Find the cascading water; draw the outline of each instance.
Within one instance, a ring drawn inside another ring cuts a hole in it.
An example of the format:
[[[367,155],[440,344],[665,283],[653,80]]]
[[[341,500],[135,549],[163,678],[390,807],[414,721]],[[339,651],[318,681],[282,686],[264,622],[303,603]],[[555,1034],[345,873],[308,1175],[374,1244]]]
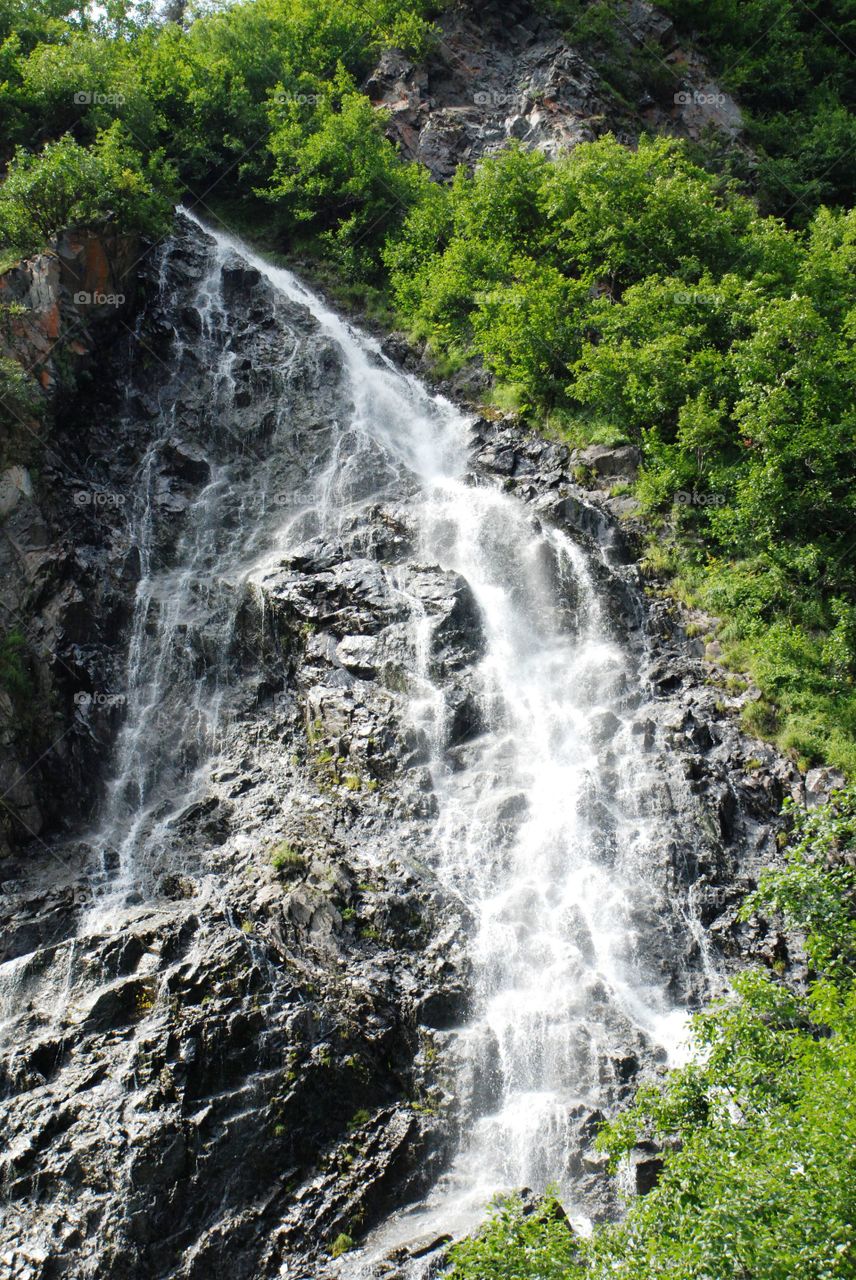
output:
[[[419,559],[458,572],[468,581],[484,618],[487,651],[474,676],[486,730],[461,768],[443,762],[445,704],[426,660],[414,673],[412,713],[431,732],[433,777],[441,805],[434,856],[438,870],[471,906],[478,926],[473,945],[477,982],[474,1018],[461,1033],[461,1070],[473,1071],[467,1057],[484,1053],[485,1038],[498,1049],[497,1107],[478,1119],[433,1206],[416,1212],[419,1229],[448,1228],[452,1214],[468,1226],[496,1191],[562,1180],[569,1158],[565,1117],[575,1103],[597,1104],[608,1038],[598,1025],[597,1006],[613,1005],[609,1019],[623,1018],[674,1050],[685,1019],[663,993],[662,975],[646,972],[635,950],[635,923],[645,891],[645,851],[654,826],[641,812],[650,767],[630,729],[627,659],[610,636],[583,553],[562,534],[539,527],[521,504],[489,487],[475,487],[466,479],[467,423],[455,410],[389,365],[372,340],[361,337],[286,271],[271,267],[228,236],[213,233],[220,250],[238,252],[291,300],[305,305],[345,357],[354,409],[319,485],[314,509],[282,527],[265,564],[308,531],[332,535],[347,520],[349,500],[366,501],[366,475],[381,476],[384,488],[420,486],[411,506],[419,533]],[[615,764],[603,778],[597,747],[610,735]]]
[[[389,591],[402,609],[411,663],[404,675],[407,715],[424,747],[437,808],[421,857],[471,914],[473,986],[468,1017],[446,1037],[445,1078],[458,1113],[459,1152],[425,1201],[386,1220],[361,1252],[336,1264],[342,1277],[364,1275],[400,1241],[474,1227],[493,1193],[559,1183],[573,1212],[582,1151],[574,1118],[597,1110],[620,1075],[627,1044],[677,1049],[684,1015],[669,991],[670,966],[647,931],[663,908],[663,883],[650,874],[653,846],[674,837],[668,760],[649,752],[639,728],[639,657],[614,633],[601,595],[601,558],[540,519],[531,506],[468,474],[469,423],[452,405],[394,367],[373,340],[358,333],[284,270],[272,267],[228,236],[199,227],[207,264],[194,301],[197,351],[176,341],[157,434],[140,467],[133,527],[141,565],[128,656],[126,717],[102,817],[89,842],[104,853],[90,928],[121,928],[128,906],[154,897],[158,875],[195,868],[174,865],[176,823],[227,768],[221,747],[244,702],[232,655],[237,619],[249,595],[264,600],[268,582],[291,553],[311,539],[331,541],[353,527],[355,514],[380,501],[404,503],[415,540],[408,564],[381,564]],[[241,393],[222,293],[230,270],[256,273],[314,322],[306,334],[271,345],[271,369],[287,383],[299,341],[322,344],[339,397],[325,401],[323,385],[313,387],[318,420],[297,430],[273,387],[257,439],[235,439],[228,424]],[[479,661],[460,671],[438,670],[428,639],[430,623],[415,579],[438,568],[463,579],[482,637]],[[178,472],[192,480],[178,534],[165,546],[164,521],[151,518],[156,460],[173,450],[176,412],[203,359],[211,392],[197,451],[179,449]],[[469,731],[456,734],[454,717],[465,707]],[[169,315],[168,272],[164,267],[162,310]]]

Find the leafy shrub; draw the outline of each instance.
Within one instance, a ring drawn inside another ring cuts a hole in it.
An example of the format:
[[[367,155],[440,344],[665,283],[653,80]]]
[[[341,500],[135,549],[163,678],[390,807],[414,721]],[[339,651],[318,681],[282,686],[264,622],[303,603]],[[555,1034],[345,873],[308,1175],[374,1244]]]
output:
[[[405,164],[383,132],[384,119],[357,88],[352,79],[341,66],[334,82],[316,86],[314,93],[288,94],[283,88],[275,93],[270,113],[272,126],[268,146],[275,163],[270,183],[258,192],[296,222],[309,224],[324,234],[331,249],[353,273],[365,274],[367,252],[380,244],[392,224],[415,200],[428,179],[416,166]]]
[[[35,153],[18,148],[0,189],[0,242],[34,252],[69,224],[101,221],[112,216],[118,229],[155,234],[167,227],[172,207],[164,191],[170,173],[160,154],[143,161],[117,122],[100,134],[94,147],[82,147],[68,134]]]
[[[851,201],[856,180],[856,118],[853,114],[852,50],[856,41],[856,18],[847,0],[834,0],[825,5],[792,4],[787,0],[692,0],[663,0],[663,6],[682,30],[700,40],[725,87],[737,95],[747,118],[749,141],[760,155],[758,174],[760,197],[765,208],[789,217],[797,225],[806,225],[819,203],[840,204]]]
[[[527,1212],[519,1197],[512,1197],[497,1205],[490,1221],[479,1234],[454,1246],[450,1252],[452,1265],[451,1280],[521,1280],[525,1277],[541,1280],[568,1280],[579,1275],[579,1253],[577,1243],[563,1220],[557,1203],[548,1197],[540,1212]]]
[[[31,681],[25,665],[26,642],[23,633],[16,628],[5,633],[0,640],[0,688],[13,697],[24,697],[31,692]]]
[[[270,857],[270,864],[276,872],[282,874],[294,874],[305,868],[305,858],[287,841],[282,841],[273,848]]]
[[[354,1248],[354,1242],[351,1236],[346,1233],[340,1233],[333,1241],[330,1248],[330,1253],[333,1258],[337,1258],[348,1252]]]

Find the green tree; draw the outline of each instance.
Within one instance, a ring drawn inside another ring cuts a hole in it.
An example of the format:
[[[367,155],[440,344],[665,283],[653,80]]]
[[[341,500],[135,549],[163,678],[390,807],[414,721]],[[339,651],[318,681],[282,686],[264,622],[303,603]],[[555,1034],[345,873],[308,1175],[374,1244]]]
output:
[[[275,163],[270,185],[258,192],[297,222],[309,224],[326,235],[341,254],[362,248],[362,254],[349,260],[354,269],[369,248],[380,244],[394,219],[400,219],[409,206],[416,201],[427,181],[423,171],[403,162],[383,131],[384,118],[356,88],[351,77],[341,65],[333,82],[310,92],[291,93],[281,89],[275,93],[271,113],[274,122],[268,144]]]
[[[94,222],[113,217],[119,229],[155,233],[166,227],[171,211],[170,199],[162,190],[172,175],[159,154],[144,162],[129,142],[118,121],[101,133],[93,147],[80,146],[68,135],[46,145],[40,153],[17,150],[0,190],[0,242],[30,253],[42,247],[63,228],[75,222]]]

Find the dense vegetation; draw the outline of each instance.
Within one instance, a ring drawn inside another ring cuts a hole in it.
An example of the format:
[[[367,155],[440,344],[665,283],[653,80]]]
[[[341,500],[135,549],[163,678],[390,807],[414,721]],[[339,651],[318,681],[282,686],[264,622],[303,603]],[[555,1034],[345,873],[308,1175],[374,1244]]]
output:
[[[373,120],[363,129],[370,107],[355,85],[373,65],[379,49],[392,43],[420,53],[432,32],[423,0],[253,0],[211,11],[193,21],[148,22],[143,9],[121,0],[97,9],[64,0],[0,0],[0,162],[9,164],[9,178],[0,207],[0,242],[30,250],[63,215],[87,217],[106,204],[122,226],[150,231],[168,226],[168,202],[180,187],[202,207],[210,192],[237,191],[243,201],[257,204],[256,187],[274,196],[267,214],[272,227],[290,228],[309,204],[316,212],[333,187],[346,186],[330,213],[339,220],[363,206],[373,187],[372,150],[379,135]],[[288,184],[291,159],[317,135],[316,160],[325,166],[325,146],[343,143],[338,171],[298,191]],[[73,143],[94,154],[92,164],[81,177],[84,194],[78,205],[58,204],[45,194],[52,185],[64,190],[70,165],[86,165]],[[99,203],[93,206],[92,178],[98,161],[108,168]],[[38,223],[28,221],[26,206],[37,182]],[[330,115],[342,116],[345,133],[330,138]],[[164,206],[151,205],[158,194],[166,199]]]
[[[506,1203],[477,1238],[456,1247],[452,1280],[749,1280],[848,1280],[856,1275],[856,790],[836,795],[830,805],[809,813],[793,808],[794,829],[786,869],[766,874],[757,892],[745,903],[744,913],[782,914],[789,927],[805,934],[811,975],[806,990],[797,990],[769,971],[749,971],[735,981],[733,995],[695,1018],[695,1061],[638,1092],[634,1105],[609,1126],[598,1141],[617,1163],[642,1138],[672,1143],[658,1186],[646,1197],[634,1201],[623,1224],[598,1230],[588,1242],[574,1239],[548,1202],[541,1213],[525,1214],[519,1202]]]
[[[748,139],[758,156],[756,180],[763,209],[786,216],[797,225],[806,224],[819,204],[850,203],[856,183],[856,137],[854,55],[856,48],[856,11],[849,0],[817,0],[795,3],[788,0],[667,0],[663,6],[673,17],[680,31],[695,35],[724,86],[737,96],[746,114]]]

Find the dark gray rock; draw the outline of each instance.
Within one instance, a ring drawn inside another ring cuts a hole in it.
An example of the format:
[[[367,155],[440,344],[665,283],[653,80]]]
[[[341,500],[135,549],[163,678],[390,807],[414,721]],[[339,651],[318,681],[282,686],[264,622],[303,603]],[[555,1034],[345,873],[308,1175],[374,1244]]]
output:
[[[407,156],[422,161],[437,180],[449,180],[460,163],[470,167],[515,140],[553,156],[609,131],[631,144],[645,130],[658,130],[695,139],[710,125],[734,138],[743,128],[736,104],[713,82],[702,60],[693,50],[679,49],[672,20],[644,0],[629,0],[616,10],[612,44],[593,42],[583,55],[558,22],[527,0],[485,0],[477,5],[468,0],[439,14],[440,40],[425,65],[418,65],[394,51],[386,51],[364,85],[372,99],[391,113],[387,131]],[[655,50],[662,76],[647,79],[634,68],[640,61],[627,56],[621,98],[609,88],[616,48],[628,55]]]

